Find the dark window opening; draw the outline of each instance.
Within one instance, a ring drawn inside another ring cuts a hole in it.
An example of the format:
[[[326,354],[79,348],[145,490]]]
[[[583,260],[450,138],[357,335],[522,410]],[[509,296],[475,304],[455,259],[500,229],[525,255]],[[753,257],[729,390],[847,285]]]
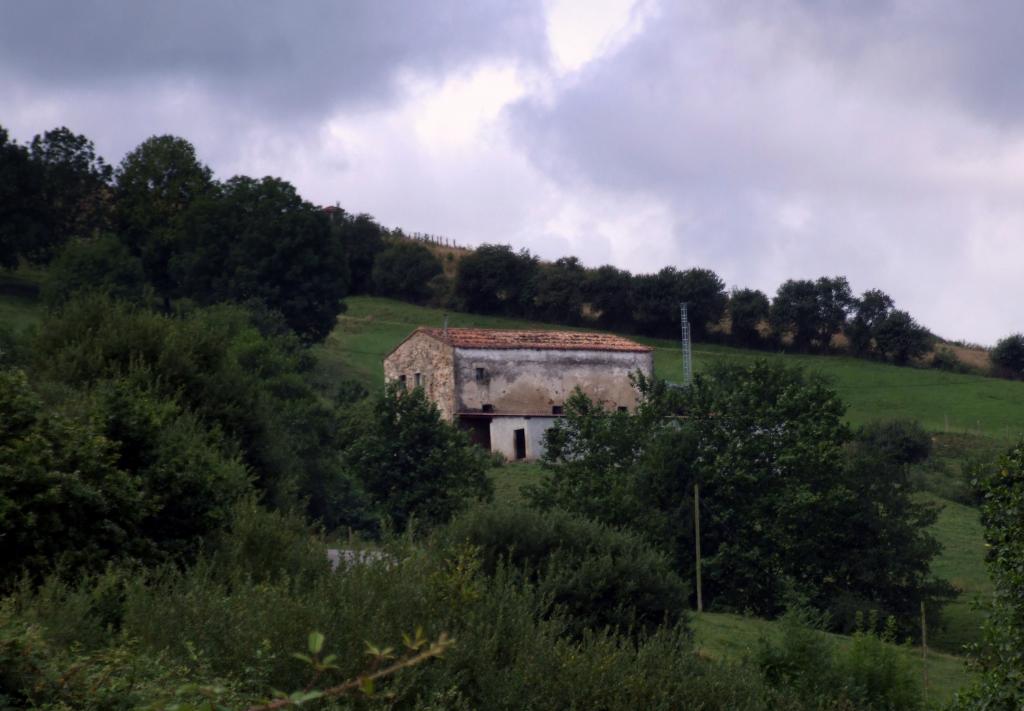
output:
[[[486,370],[482,367],[476,367],[475,370],[475,377],[476,381],[482,381],[486,379]]]
[[[555,415],[559,415],[563,414],[563,406],[559,405],[554,405],[556,406],[552,406],[552,414]]]
[[[494,408],[493,404],[487,403],[482,405],[482,411],[485,412],[494,412]]]
[[[417,372],[414,376],[414,381],[415,387],[420,387],[423,383],[423,379],[421,373]]]
[[[617,408],[619,412],[628,412],[628,408],[625,406],[618,406],[618,408]]]
[[[405,388],[407,387],[407,380],[406,375],[402,374],[404,375],[400,375],[398,379],[402,387]]]
[[[526,444],[525,429],[516,429],[514,432],[514,439],[515,459],[526,459]]]

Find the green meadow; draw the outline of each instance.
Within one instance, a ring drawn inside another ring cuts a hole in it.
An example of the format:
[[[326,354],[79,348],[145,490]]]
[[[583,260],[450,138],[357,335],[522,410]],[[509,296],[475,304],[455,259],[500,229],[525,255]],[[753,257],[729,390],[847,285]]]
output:
[[[848,406],[847,417],[854,426],[877,419],[905,418],[916,419],[931,431],[975,433],[1002,441],[1024,434],[1024,383],[984,377],[917,368],[900,367],[843,356],[807,356],[747,350],[723,346],[696,344],[693,351],[694,367],[697,372],[720,360],[784,359],[787,364],[802,366],[827,376]],[[318,350],[324,375],[356,379],[371,389],[383,387],[381,362],[384,356],[419,325],[442,326],[446,312],[376,297],[352,297],[346,300],[348,311],[340,316],[338,327]],[[681,356],[678,341],[638,337],[634,340],[654,348],[656,374],[670,380],[681,380]],[[563,327],[515,319],[448,312],[449,325],[458,327],[557,329]]]

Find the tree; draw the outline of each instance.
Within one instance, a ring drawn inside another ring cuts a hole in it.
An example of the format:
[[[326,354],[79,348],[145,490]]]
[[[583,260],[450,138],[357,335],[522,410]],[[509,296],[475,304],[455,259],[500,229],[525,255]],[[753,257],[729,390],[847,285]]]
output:
[[[733,289],[729,301],[729,311],[731,322],[731,334],[734,341],[739,344],[745,346],[755,345],[762,340],[759,328],[761,324],[767,322],[770,314],[770,306],[768,296],[757,289]]]
[[[827,349],[833,335],[841,332],[846,323],[848,315],[855,303],[848,281],[844,276],[835,277],[821,277],[815,281],[818,307],[817,339],[822,349]]]
[[[112,298],[137,303],[144,303],[147,291],[145,277],[140,260],[132,255],[120,240],[110,234],[95,240],[77,241],[67,244],[50,267],[42,293],[44,301],[51,307],[60,306],[77,293],[85,291],[96,291],[106,294]]]
[[[307,376],[314,363],[291,332],[280,334],[270,319],[234,305],[195,309],[179,318],[149,312],[95,293],[76,297],[45,319],[34,340],[32,365],[35,376],[77,390],[89,390],[108,380],[125,378],[144,391],[172,401],[220,432],[236,447],[266,505],[283,509],[294,507],[297,496],[308,500],[307,511],[331,527],[362,527],[368,523],[355,486],[339,468],[338,459],[342,434],[338,414],[308,385]]]
[[[976,682],[958,698],[958,708],[1008,711],[1019,709],[1024,698],[1024,441],[1009,449],[979,484],[983,495],[982,518],[987,546],[986,562],[995,590],[989,617],[985,624],[985,644],[973,649],[981,673]]]
[[[337,315],[345,309],[342,300],[348,289],[345,255],[339,242],[332,238],[327,217],[316,207],[302,200],[290,183],[270,176],[258,180],[238,175],[225,183],[219,195],[198,200],[182,215],[175,240],[176,252],[170,259],[168,272],[175,286],[173,293],[206,304],[256,300],[281,313],[291,329],[306,343],[322,341],[335,326]]]
[[[1014,333],[1000,340],[990,353],[991,362],[997,367],[1002,369],[1013,377],[1019,377],[1024,376],[1024,334]]]
[[[468,311],[487,314],[524,315],[528,314],[533,302],[534,279],[538,268],[537,258],[524,249],[517,253],[510,246],[504,245],[483,244],[459,261],[455,284],[455,294]]]
[[[47,206],[48,240],[48,257],[53,255],[57,248],[69,241],[90,238],[110,228],[111,191],[112,169],[101,157],[96,155],[93,143],[83,135],[75,134],[64,126],[35,136],[29,147],[30,159],[39,167],[43,182],[44,198]]]
[[[487,499],[491,498],[492,486],[486,475],[487,459],[485,452],[470,443],[465,434],[441,419],[439,411],[426,397],[421,388],[408,391],[391,385],[382,396],[355,409],[346,424],[342,467],[351,477],[359,482],[380,513],[400,531],[405,529],[413,519],[428,526],[445,522],[468,505],[470,498]]]
[[[217,187],[212,178],[212,171],[197,159],[194,147],[185,139],[169,135],[150,137],[125,157],[115,172],[115,222],[118,233],[135,255],[141,258],[148,279],[166,299],[174,290],[169,270],[170,260],[177,250],[176,240],[181,237],[180,220],[191,205],[216,193]]]
[[[771,327],[779,335],[787,333],[791,336],[794,348],[803,351],[809,350],[818,330],[818,308],[817,289],[813,281],[807,280],[790,280],[783,283],[778,289],[771,306],[770,315]]]
[[[888,295],[878,289],[873,289],[864,292],[860,298],[856,300],[854,315],[846,330],[846,334],[849,341],[851,352],[862,356],[871,352],[874,338],[879,326],[888,316],[894,307],[894,302]]]
[[[545,481],[528,494],[532,504],[544,509],[563,508],[609,524],[633,527],[673,556],[684,579],[693,579],[693,487],[700,484],[704,598],[710,607],[777,615],[795,595],[821,610],[831,612],[837,627],[852,625],[857,612],[876,609],[899,616],[909,630],[920,600],[941,601],[949,594],[949,586],[930,577],[928,566],[940,547],[926,531],[936,514],[934,508],[913,502],[904,469],[881,452],[851,449],[841,401],[820,377],[760,361],[750,365],[721,365],[698,377],[684,392],[638,379],[643,401],[636,415],[605,412],[577,392],[566,402],[565,416],[548,431]]]
[[[531,311],[533,317],[546,322],[573,325],[578,324],[582,318],[583,294],[587,272],[576,257],[563,257],[553,263],[540,265],[537,270],[533,289],[534,299]]]
[[[588,272],[583,288],[584,299],[589,303],[591,310],[598,314],[598,321],[602,327],[617,330],[634,330],[632,287],[633,277],[629,272],[610,265],[605,265]]]
[[[711,270],[696,268],[680,272],[673,267],[667,267],[652,275],[637,275],[633,282],[634,315],[637,331],[648,335],[666,337],[678,335],[680,303],[687,302],[692,336],[699,340],[706,337],[709,325],[721,320],[728,302],[724,282]]]
[[[384,240],[385,230],[369,215],[365,213],[353,216],[339,209],[334,209],[330,216],[332,230],[347,256],[351,285],[351,294],[368,294],[373,292],[373,278],[374,264],[377,257],[387,246]]]
[[[694,339],[704,339],[707,335],[709,326],[717,325],[724,315],[728,302],[728,297],[725,291],[725,284],[717,274],[711,270],[703,268],[691,268],[681,273],[679,281],[678,299],[688,304],[688,315],[691,322],[691,328]]]
[[[17,267],[21,256],[33,261],[42,261],[50,250],[42,174],[37,164],[31,161],[28,150],[10,138],[8,132],[0,126],[0,268],[13,269]]]
[[[822,277],[813,282],[809,280],[788,280],[779,287],[771,308],[770,320],[773,328],[779,334],[790,333],[794,348],[803,351],[809,350],[813,345],[822,350],[828,350],[833,335],[841,331],[846,322],[847,315],[854,302],[849,285],[844,276],[832,277]]]
[[[432,295],[431,280],[443,273],[442,264],[430,250],[421,244],[406,240],[397,240],[376,256],[373,265],[372,276],[375,293],[384,296],[388,296],[416,303],[425,303]]]
[[[892,310],[876,327],[874,337],[878,350],[884,356],[892,359],[897,365],[905,365],[912,359],[922,357],[931,349],[932,336],[926,329],[918,324],[907,312],[899,310]]]

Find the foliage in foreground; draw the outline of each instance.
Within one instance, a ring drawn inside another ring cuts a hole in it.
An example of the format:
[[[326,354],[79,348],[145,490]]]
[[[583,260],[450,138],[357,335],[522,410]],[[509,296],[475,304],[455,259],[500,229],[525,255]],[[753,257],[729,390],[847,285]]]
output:
[[[489,576],[464,545],[416,545],[405,539],[390,543],[386,561],[330,572],[323,554],[323,543],[304,532],[298,521],[249,506],[235,513],[235,529],[187,569],[149,571],[114,568],[71,585],[53,577],[38,589],[23,586],[0,605],[0,693],[8,704],[80,709],[155,708],[204,708],[210,696],[229,709],[268,702],[272,689],[324,691],[365,675],[370,664],[405,646],[408,631],[422,626],[421,640],[439,639],[447,631],[454,641],[439,660],[402,669],[377,683],[374,695],[337,698],[334,708],[459,709],[561,709],[568,708],[737,710],[849,709],[853,685],[845,680],[812,704],[785,686],[774,686],[756,666],[714,663],[696,655],[684,627],[668,625],[634,638],[601,629],[574,634],[538,591],[501,565]],[[888,658],[868,649],[866,671],[850,675],[851,680],[870,678]],[[274,551],[290,553],[268,558],[261,553],[265,543]],[[816,675],[816,666],[795,673]],[[368,659],[366,639],[375,643]],[[893,708],[892,704],[856,708]]]

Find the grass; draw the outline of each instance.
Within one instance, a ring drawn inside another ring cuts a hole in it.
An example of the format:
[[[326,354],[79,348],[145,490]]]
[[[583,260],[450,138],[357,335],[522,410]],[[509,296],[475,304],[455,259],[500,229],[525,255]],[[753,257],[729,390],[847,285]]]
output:
[[[515,462],[494,468],[489,472],[489,476],[494,486],[495,502],[505,505],[518,506],[525,504],[525,498],[522,491],[524,486],[536,483],[540,480],[543,471],[540,464],[536,462]]]
[[[38,298],[38,293],[45,276],[42,271],[24,267],[12,272],[0,270],[0,326],[19,332],[36,324],[41,320],[43,310]]]
[[[981,612],[972,608],[973,602],[987,598],[993,590],[984,562],[986,548],[978,509],[942,499],[930,494],[921,494],[923,499],[943,506],[938,518],[931,531],[943,546],[943,551],[933,564],[932,569],[937,576],[950,581],[960,590],[960,595],[943,609],[944,628],[930,633],[933,646],[948,652],[960,652],[964,645],[981,641]]]
[[[848,406],[847,418],[854,426],[877,419],[900,418],[916,419],[931,431],[973,433],[1002,442],[1024,434],[1024,383],[977,376],[901,367],[842,356],[808,356],[755,351],[697,343],[694,350],[694,368],[699,372],[717,361],[747,362],[757,358],[778,359],[825,374]],[[349,297],[348,311],[339,318],[339,325],[317,350],[322,377],[334,379],[349,378],[358,380],[372,391],[383,387],[382,358],[419,325],[441,326],[446,312],[375,297]],[[449,324],[454,327],[476,327],[554,329],[563,327],[517,319],[448,312]],[[654,348],[655,374],[671,379],[680,372],[679,346],[675,341],[639,337],[635,339]]]
[[[738,660],[751,656],[757,648],[760,638],[773,639],[780,633],[776,623],[737,615],[704,612],[693,614],[692,623],[696,643],[703,654],[713,659]],[[954,693],[971,681],[971,676],[965,667],[962,659],[953,655],[929,650],[927,665],[929,700],[942,704],[952,700]],[[903,647],[901,651],[918,673],[924,674],[924,664],[920,647]],[[851,638],[839,635],[827,634],[840,647],[851,644]]]

